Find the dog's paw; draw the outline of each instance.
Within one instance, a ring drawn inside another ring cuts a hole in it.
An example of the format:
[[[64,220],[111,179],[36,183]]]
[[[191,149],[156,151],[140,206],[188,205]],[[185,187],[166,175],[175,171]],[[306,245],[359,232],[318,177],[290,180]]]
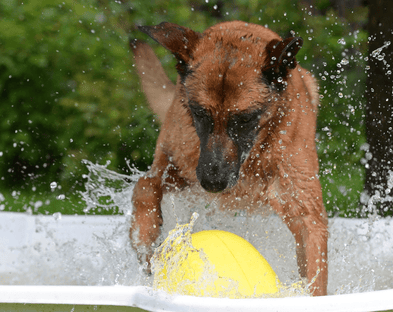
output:
[[[142,270],[147,274],[150,275],[151,273],[151,263],[150,261],[153,254],[153,248],[147,246],[141,241],[139,233],[139,228],[135,229],[131,228],[130,231],[130,236],[132,249],[136,252],[137,258]]]
[[[151,262],[152,254],[150,253],[142,253],[137,251],[137,255],[138,261],[140,265],[140,270],[144,272],[145,274],[150,275],[152,274],[151,267]]]

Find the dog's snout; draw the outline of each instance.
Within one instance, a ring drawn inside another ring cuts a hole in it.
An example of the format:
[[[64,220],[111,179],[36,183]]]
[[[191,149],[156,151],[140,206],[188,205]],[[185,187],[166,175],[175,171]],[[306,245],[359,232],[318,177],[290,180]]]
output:
[[[202,165],[203,169],[201,170],[199,175],[197,171],[197,173],[201,186],[206,190],[210,192],[219,192],[224,190],[228,185],[229,180],[226,173],[226,170],[223,170],[219,164],[213,163],[214,164],[210,163]]]
[[[205,140],[201,140],[201,147],[199,161],[196,170],[196,174],[201,186],[208,192],[220,192],[228,189],[234,186],[238,180],[240,165],[238,153],[235,153],[235,147],[233,141],[221,134],[222,135],[212,135]]]
[[[239,167],[237,163],[230,161],[224,157],[217,157],[217,153],[210,153],[205,151],[205,153],[202,153],[196,170],[196,174],[201,186],[207,191],[212,192],[220,192],[235,185],[237,180],[238,176]]]

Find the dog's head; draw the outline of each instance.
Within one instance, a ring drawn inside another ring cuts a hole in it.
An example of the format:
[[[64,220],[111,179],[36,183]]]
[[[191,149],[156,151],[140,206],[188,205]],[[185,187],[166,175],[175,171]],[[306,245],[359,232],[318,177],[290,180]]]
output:
[[[290,71],[297,66],[295,56],[304,41],[298,37],[293,37],[283,40],[275,33],[261,26],[239,22],[228,22],[214,26],[201,34],[184,27],[169,23],[162,23],[156,26],[140,26],[140,30],[146,33],[163,46],[174,54],[178,61],[177,70],[180,76],[181,92],[185,99],[184,105],[191,116],[200,142],[200,156],[196,173],[202,187],[211,192],[219,192],[234,186],[239,178],[240,167],[245,162],[256,141],[262,145],[274,126],[272,120],[279,118],[282,102],[278,98],[282,98],[291,76]]]

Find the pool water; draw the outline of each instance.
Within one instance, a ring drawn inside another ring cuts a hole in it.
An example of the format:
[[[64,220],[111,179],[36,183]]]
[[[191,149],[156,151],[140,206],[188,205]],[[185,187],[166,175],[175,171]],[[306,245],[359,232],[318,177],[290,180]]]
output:
[[[152,278],[144,273],[130,245],[128,235],[131,207],[130,202],[134,183],[142,173],[136,172],[131,180],[98,165],[88,164],[89,173],[86,177],[86,191],[82,195],[86,203],[86,210],[103,209],[114,204],[123,211],[124,215],[112,216],[35,216],[23,214],[1,212],[0,224],[0,245],[4,260],[0,262],[0,285],[89,285],[93,286],[120,285],[130,286],[139,285],[152,286]],[[389,289],[393,289],[393,220],[389,218],[381,219],[375,216],[367,219],[353,219],[333,218],[329,220],[329,278],[328,291],[329,295],[344,294]],[[188,191],[184,191],[173,195],[165,195],[163,202],[164,225],[160,241],[164,240],[169,231],[175,228],[176,224],[188,223],[193,212],[197,212],[199,216],[194,226],[194,231],[218,229],[232,232],[246,239],[256,247],[270,264],[282,282],[289,284],[299,281],[295,252],[295,242],[289,230],[275,214],[269,211],[263,214],[252,215],[244,211],[233,213],[219,211],[214,204]],[[105,205],[100,203],[100,197],[109,198]]]

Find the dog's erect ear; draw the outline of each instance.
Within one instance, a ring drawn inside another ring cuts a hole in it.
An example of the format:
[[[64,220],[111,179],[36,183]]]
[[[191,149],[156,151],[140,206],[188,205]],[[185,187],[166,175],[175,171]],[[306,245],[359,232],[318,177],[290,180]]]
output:
[[[193,52],[198,42],[202,35],[199,33],[187,28],[171,23],[163,22],[156,26],[138,26],[138,29],[147,34],[156,41],[174,54],[178,61],[177,69],[180,75],[186,75],[187,71],[187,64],[192,57]]]
[[[295,56],[302,46],[303,42],[303,39],[299,37],[291,37],[281,41],[276,39],[270,41],[266,47],[266,51],[267,55],[264,66],[262,68],[262,72],[264,77],[269,83],[274,85],[279,91],[285,88],[288,74],[288,70],[295,68],[297,64]]]

